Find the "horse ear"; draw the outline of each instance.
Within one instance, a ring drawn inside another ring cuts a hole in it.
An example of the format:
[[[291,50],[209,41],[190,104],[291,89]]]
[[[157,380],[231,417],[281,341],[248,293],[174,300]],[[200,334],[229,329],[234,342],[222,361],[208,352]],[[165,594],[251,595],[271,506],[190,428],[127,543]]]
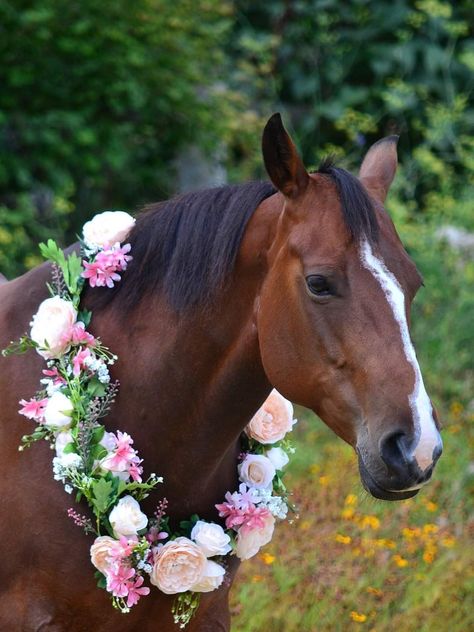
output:
[[[360,168],[359,177],[368,190],[372,193],[375,198],[384,203],[395,174],[397,167],[397,149],[398,135],[393,135],[384,138],[372,145],[366,155]]]
[[[270,178],[276,188],[289,198],[296,197],[305,190],[309,180],[309,176],[293,142],[283,126],[280,113],[275,113],[269,119],[264,129],[262,139],[262,150],[265,167]]]

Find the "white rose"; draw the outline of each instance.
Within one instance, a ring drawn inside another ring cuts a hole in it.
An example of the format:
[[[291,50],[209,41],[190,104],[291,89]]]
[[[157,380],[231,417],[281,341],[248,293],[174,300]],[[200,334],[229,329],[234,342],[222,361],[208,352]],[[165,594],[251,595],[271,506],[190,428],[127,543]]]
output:
[[[82,459],[78,454],[74,453],[69,453],[65,454],[63,453],[60,457],[56,457],[52,460],[54,462],[63,468],[76,468],[82,465]]]
[[[230,538],[224,531],[220,525],[199,520],[196,523],[191,532],[191,539],[195,541],[200,547],[208,558],[217,555],[226,555],[231,549]]]
[[[44,413],[44,424],[52,429],[65,429],[71,425],[71,414],[73,410],[73,405],[69,398],[61,392],[55,392],[48,400]]]
[[[267,457],[273,464],[276,470],[281,470],[289,463],[289,458],[287,454],[282,448],[276,447],[277,448],[272,448],[265,453]]]
[[[274,465],[266,456],[260,455],[248,454],[242,463],[238,467],[238,471],[240,480],[249,486],[259,489],[267,489],[271,484],[276,472]]]
[[[139,530],[146,528],[148,521],[147,516],[141,512],[139,504],[132,496],[128,495],[120,499],[118,503],[110,513],[109,520],[112,527],[117,538],[122,535],[127,536],[136,535]]]
[[[211,560],[208,560],[203,575],[199,581],[189,589],[193,592],[210,592],[220,587],[223,581],[225,574],[225,570],[222,566]]]
[[[122,211],[106,211],[96,215],[83,226],[83,235],[86,246],[92,249],[105,246],[111,246],[118,242],[122,242],[135,224],[135,219],[127,213]]]
[[[109,452],[112,452],[115,448],[117,444],[117,440],[114,433],[110,432],[105,432],[103,437],[99,443],[102,446]]]
[[[238,533],[236,541],[236,554],[239,559],[244,560],[250,559],[252,557],[258,552],[260,548],[269,542],[272,538],[275,522],[275,518],[269,513],[265,520],[264,526],[258,529],[251,529],[241,528]]]
[[[63,431],[58,433],[56,437],[55,444],[55,448],[57,457],[61,458],[63,456],[65,447],[73,441],[72,432],[69,430]]]
[[[67,334],[76,321],[77,316],[77,312],[71,302],[63,299],[58,296],[44,300],[40,305],[37,312],[32,318],[30,335],[31,339],[39,345],[37,351],[43,358],[47,359],[58,358],[68,349],[69,345],[67,338]]]

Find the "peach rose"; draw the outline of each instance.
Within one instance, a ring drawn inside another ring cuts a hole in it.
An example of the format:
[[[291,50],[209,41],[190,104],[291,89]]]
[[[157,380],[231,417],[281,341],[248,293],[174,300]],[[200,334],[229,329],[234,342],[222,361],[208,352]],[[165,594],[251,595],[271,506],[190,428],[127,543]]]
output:
[[[186,537],[179,537],[162,546],[156,553],[150,579],[151,583],[155,585],[165,594],[173,594],[185,592],[189,590],[203,579],[207,566],[207,558],[199,546]]]
[[[248,436],[263,444],[272,444],[284,438],[287,432],[291,431],[293,424],[293,407],[290,401],[286,399],[274,388],[269,396],[257,412],[250,421],[245,430]]]
[[[71,344],[67,341],[66,334],[76,321],[77,312],[72,303],[58,296],[44,300],[40,305],[30,324],[31,325],[30,338],[39,345],[36,350],[44,359],[60,358],[68,349]]]
[[[247,529],[244,527],[239,530],[236,541],[236,549],[235,553],[240,560],[247,560],[254,556],[259,550],[263,546],[269,542],[272,538],[275,522],[274,516],[270,513],[268,513],[263,527],[255,529]]]
[[[106,574],[110,566],[109,556],[112,550],[118,541],[108,536],[98,536],[95,540],[90,549],[91,562],[101,573]]]

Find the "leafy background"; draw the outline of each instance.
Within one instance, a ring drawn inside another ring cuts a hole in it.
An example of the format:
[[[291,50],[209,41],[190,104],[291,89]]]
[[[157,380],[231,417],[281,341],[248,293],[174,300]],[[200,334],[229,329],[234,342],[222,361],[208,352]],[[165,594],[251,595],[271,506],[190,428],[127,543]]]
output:
[[[0,0],[0,270],[10,278],[38,263],[37,242],[50,236],[67,245],[94,211],[106,208],[134,209],[175,193],[182,185],[182,175],[204,162],[233,182],[264,176],[260,154],[260,132],[271,111],[281,111],[309,167],[333,152],[344,166],[355,170],[370,143],[387,134],[400,133],[400,168],[388,205],[403,240],[426,280],[414,304],[413,330],[426,380],[443,418],[445,451],[433,482],[417,498],[397,504],[375,502],[361,489],[352,452],[307,411],[299,411],[298,452],[290,473],[301,518],[282,528],[274,543],[256,560],[244,566],[233,594],[234,629],[238,632],[262,630],[344,631],[353,629],[463,632],[474,627],[472,602],[474,556],[469,542],[473,532],[472,463],[473,432],[474,266],[472,251],[455,249],[439,238],[438,229],[449,224],[474,232],[474,102],[474,0],[447,2],[440,0],[274,0],[270,3],[245,0],[119,0],[105,4],[97,0]]]

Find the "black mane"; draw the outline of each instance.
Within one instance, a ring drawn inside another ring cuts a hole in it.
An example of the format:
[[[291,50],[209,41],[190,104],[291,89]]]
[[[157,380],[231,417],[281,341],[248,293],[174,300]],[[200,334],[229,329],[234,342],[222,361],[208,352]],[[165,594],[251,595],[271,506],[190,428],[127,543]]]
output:
[[[139,215],[127,241],[131,244],[133,259],[118,286],[106,292],[90,290],[94,308],[104,307],[117,297],[125,308],[133,308],[146,293],[163,289],[171,306],[178,312],[210,300],[233,269],[246,226],[253,213],[262,201],[276,192],[272,184],[265,182],[252,182],[241,185],[230,185],[184,194],[169,200],[149,206]],[[377,237],[377,221],[371,200],[358,180],[348,172],[335,166],[328,160],[321,164],[318,173],[329,175],[336,184],[346,225],[353,238],[357,239],[364,235],[372,242]]]

